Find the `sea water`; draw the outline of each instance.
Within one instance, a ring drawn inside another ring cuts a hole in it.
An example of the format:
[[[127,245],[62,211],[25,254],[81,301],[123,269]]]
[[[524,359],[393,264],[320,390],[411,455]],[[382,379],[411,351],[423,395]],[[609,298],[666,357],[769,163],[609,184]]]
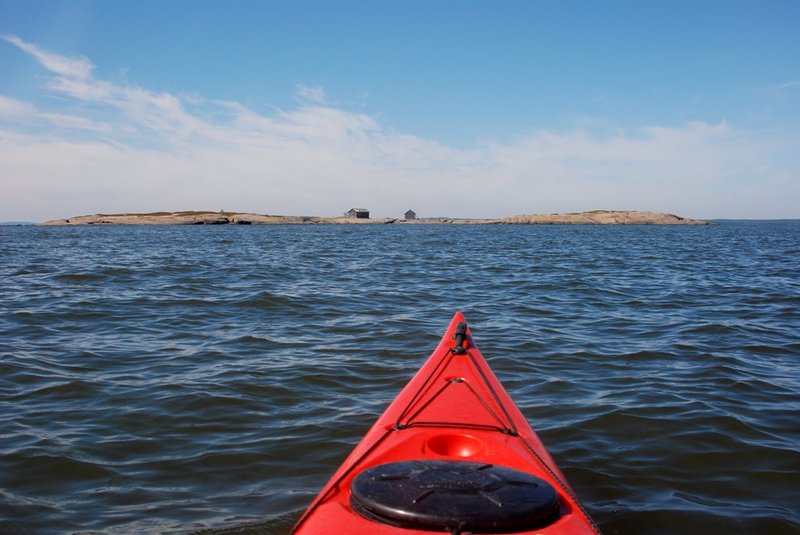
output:
[[[488,225],[0,227],[0,533],[285,533],[358,440],[433,349],[456,310],[464,311],[478,346],[551,452],[592,516],[607,534],[800,533],[800,222],[718,222],[709,226],[492,226]]]

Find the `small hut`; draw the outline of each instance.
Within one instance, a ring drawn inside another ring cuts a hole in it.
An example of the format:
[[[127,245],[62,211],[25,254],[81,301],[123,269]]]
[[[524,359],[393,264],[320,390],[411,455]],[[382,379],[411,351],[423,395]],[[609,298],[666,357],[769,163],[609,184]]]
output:
[[[416,214],[413,210],[409,210],[405,212],[405,219],[408,220],[415,220],[416,218]]]
[[[370,216],[369,210],[364,208],[351,208],[348,212],[344,213],[345,217],[352,218],[361,218],[368,219]]]

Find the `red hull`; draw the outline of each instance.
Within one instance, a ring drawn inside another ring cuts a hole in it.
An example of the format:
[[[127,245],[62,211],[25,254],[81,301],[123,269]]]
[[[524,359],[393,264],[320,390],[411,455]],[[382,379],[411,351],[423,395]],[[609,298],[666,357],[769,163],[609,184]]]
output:
[[[524,472],[549,483],[557,495],[556,512],[544,524],[518,531],[505,529],[503,533],[554,534],[595,534],[599,533],[540,440],[494,374],[473,342],[467,328],[463,344],[455,336],[464,318],[460,311],[455,316],[435,351],[367,433],[326,485],[294,527],[294,534],[372,534],[377,535],[431,533],[432,529],[398,527],[367,519],[355,511],[351,501],[351,487],[355,478],[367,469],[388,463],[416,460],[443,461],[468,461],[472,463],[485,463]],[[461,532],[450,526],[438,531]]]

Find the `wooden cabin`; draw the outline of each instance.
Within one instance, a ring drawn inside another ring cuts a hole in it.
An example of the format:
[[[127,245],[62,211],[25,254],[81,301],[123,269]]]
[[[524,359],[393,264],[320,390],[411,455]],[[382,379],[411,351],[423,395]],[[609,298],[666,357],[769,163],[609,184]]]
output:
[[[345,217],[352,218],[360,218],[369,219],[370,215],[369,210],[362,208],[352,208],[345,213]]]

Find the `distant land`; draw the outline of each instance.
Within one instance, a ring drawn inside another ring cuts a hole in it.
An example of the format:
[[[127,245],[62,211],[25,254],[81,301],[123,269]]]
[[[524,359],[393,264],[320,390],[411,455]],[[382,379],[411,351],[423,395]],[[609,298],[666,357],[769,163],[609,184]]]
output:
[[[541,225],[572,224],[685,225],[708,225],[708,221],[686,218],[671,214],[656,212],[595,210],[586,212],[557,214],[527,214],[495,219],[422,218],[412,219],[388,218],[366,218],[266,215],[249,213],[197,211],[109,214],[86,215],[43,222],[42,225],[207,225],[322,224],[520,224],[537,224]]]

